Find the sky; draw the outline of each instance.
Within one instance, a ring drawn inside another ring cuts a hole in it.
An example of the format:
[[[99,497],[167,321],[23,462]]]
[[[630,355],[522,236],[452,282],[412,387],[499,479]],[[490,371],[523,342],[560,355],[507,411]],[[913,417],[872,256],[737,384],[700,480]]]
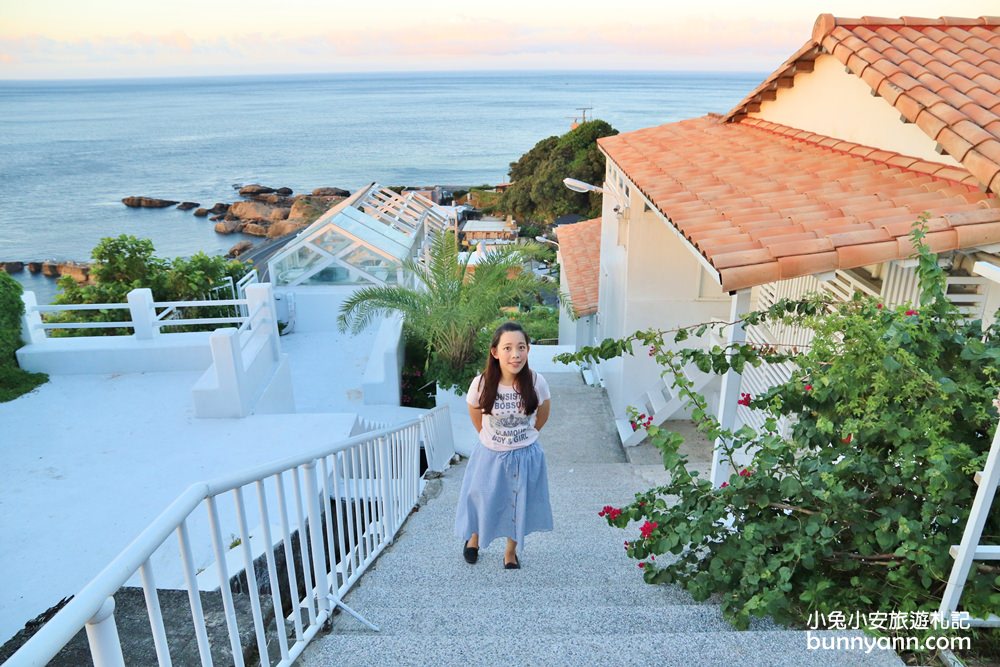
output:
[[[756,3],[745,0],[672,1],[664,0],[565,1],[513,0],[486,3],[473,0],[381,0],[376,3],[337,3],[319,0],[0,0],[0,79],[56,79],[396,71],[527,70],[636,70],[771,71],[808,40],[817,15],[825,12],[841,17],[878,16],[965,16],[1000,15],[999,0],[803,0]]]

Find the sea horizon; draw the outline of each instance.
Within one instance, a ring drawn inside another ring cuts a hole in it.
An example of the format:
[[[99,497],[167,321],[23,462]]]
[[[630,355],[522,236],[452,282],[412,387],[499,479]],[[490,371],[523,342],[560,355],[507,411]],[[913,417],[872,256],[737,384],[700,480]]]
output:
[[[760,73],[730,72],[596,70],[494,71],[379,72],[278,75],[273,74],[49,80],[8,80],[0,82],[0,231],[0,261],[86,261],[100,238],[126,233],[152,240],[160,257],[189,256],[199,251],[221,255],[243,237],[259,243],[260,238],[216,234],[212,222],[172,208],[155,210],[125,208],[120,199],[137,195],[200,203],[204,206],[239,200],[233,186],[252,183],[291,188],[298,194],[329,186],[352,190],[370,183],[413,186],[494,184],[507,181],[509,166],[542,139],[567,132],[584,107],[589,118],[603,119],[622,132],[729,110],[764,78]],[[24,272],[15,276],[35,290],[41,286]]]

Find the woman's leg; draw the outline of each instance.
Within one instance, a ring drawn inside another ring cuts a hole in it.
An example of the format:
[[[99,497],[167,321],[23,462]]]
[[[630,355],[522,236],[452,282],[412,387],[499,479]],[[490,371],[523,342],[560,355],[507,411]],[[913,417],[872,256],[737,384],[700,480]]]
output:
[[[504,557],[504,564],[512,564],[517,562],[516,550],[517,542],[507,537],[506,547]]]
[[[471,548],[479,548],[479,538],[477,533],[472,533],[471,537],[467,542],[467,546]]]

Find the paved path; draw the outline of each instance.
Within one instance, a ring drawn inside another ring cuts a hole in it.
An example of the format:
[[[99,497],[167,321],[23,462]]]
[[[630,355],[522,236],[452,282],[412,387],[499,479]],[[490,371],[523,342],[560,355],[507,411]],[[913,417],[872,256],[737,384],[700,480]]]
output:
[[[555,531],[527,536],[520,571],[502,569],[503,539],[481,550],[477,565],[465,564],[452,529],[458,492],[465,465],[453,466],[430,490],[426,504],[408,520],[398,537],[344,601],[381,628],[380,634],[370,631],[346,614],[336,616],[331,634],[313,641],[300,662],[306,666],[439,665],[758,665],[799,667],[809,665],[903,665],[894,653],[808,651],[804,632],[786,630],[760,621],[748,632],[734,631],[722,617],[718,604],[698,603],[678,587],[645,585],[634,562],[624,555],[623,542],[631,533],[610,527],[596,514],[604,504],[621,505],[631,500],[635,492],[649,488],[648,469],[628,463],[615,434],[612,416],[603,391],[584,386],[577,373],[546,374],[554,394],[552,420],[542,432],[548,462]]]

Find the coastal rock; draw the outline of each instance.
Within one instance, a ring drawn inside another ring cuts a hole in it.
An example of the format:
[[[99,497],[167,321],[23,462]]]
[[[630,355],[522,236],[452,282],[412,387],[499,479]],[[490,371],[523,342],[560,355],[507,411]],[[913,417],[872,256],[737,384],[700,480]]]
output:
[[[193,215],[199,217],[205,217],[209,215],[210,210],[203,208],[198,208],[194,211]]]
[[[200,204],[196,202],[183,202],[177,205],[177,209],[186,211],[192,209],[196,208],[200,206]]]
[[[316,219],[336,204],[343,200],[343,197],[315,196],[296,196],[291,208],[288,219],[297,221],[310,223]]]
[[[58,277],[60,274],[59,270],[59,266],[56,262],[50,261],[46,261],[41,263],[41,273],[46,276],[53,277]]]
[[[274,208],[268,205],[253,201],[235,202],[229,209],[229,214],[236,218],[247,221],[254,221],[269,220]]]
[[[214,228],[217,233],[224,234],[228,234],[239,231],[243,231],[244,223],[236,220],[224,220],[217,222]]]
[[[346,197],[351,195],[349,191],[334,187],[322,187],[314,190],[311,195],[318,196]]]
[[[163,208],[173,206],[179,203],[177,201],[153,198],[142,196],[130,196],[122,199],[122,203],[128,207],[139,208]]]
[[[233,246],[228,252],[226,256],[232,258],[237,257],[254,247],[254,243],[248,240],[242,240]]]
[[[240,196],[245,196],[267,194],[276,192],[275,188],[272,188],[258,184],[252,184],[241,187],[239,191]]]
[[[285,220],[271,224],[267,233],[268,238],[277,238],[298,231],[307,227],[309,223],[303,221],[289,220]]]
[[[243,233],[256,236],[267,236],[267,226],[263,224],[259,224],[254,222],[246,223],[242,230]]]
[[[25,266],[23,262],[15,261],[10,261],[6,262],[0,263],[0,265],[5,272],[10,273],[18,273],[24,270]]]
[[[290,213],[291,208],[276,208],[270,213],[269,220],[272,222],[278,222],[284,220],[288,218]]]
[[[276,194],[283,196],[289,196],[293,194],[293,190],[287,187],[281,187],[276,190]]]
[[[28,262],[27,266],[30,273],[36,274],[41,272],[42,268],[42,262],[32,261],[34,262]]]
[[[228,212],[230,205],[225,203],[216,203],[209,209],[209,213],[216,214],[224,214]]]
[[[89,282],[89,276],[90,266],[86,264],[74,262],[67,262],[58,265],[57,269],[60,276],[70,276],[79,283],[84,284]]]
[[[281,207],[290,207],[294,201],[291,197],[282,196],[277,193],[273,193],[271,194],[251,197],[254,200]]]
[[[221,215],[215,215],[210,217],[209,220],[215,222],[221,221],[221,220],[225,219],[225,216],[220,214]]]

